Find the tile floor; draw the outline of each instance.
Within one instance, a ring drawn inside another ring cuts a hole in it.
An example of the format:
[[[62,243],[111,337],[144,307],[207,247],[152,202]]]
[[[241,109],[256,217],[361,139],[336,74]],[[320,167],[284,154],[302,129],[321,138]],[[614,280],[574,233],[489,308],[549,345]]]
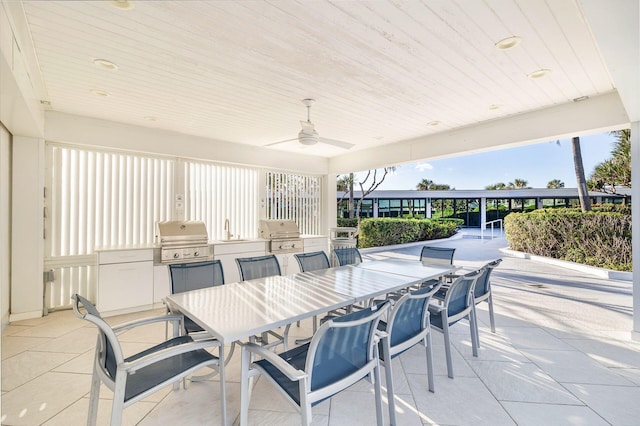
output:
[[[640,425],[640,343],[630,340],[631,320],[631,283],[603,279],[527,260],[508,257],[496,251],[496,244],[477,241],[457,241],[456,263],[471,268],[499,256],[505,260],[493,273],[493,287],[497,317],[497,333],[490,333],[485,303],[479,309],[481,349],[476,359],[471,354],[468,324],[460,323],[453,327],[455,380],[447,378],[442,335],[434,331],[433,342],[436,393],[428,393],[424,350],[417,346],[393,361],[399,425]],[[1,421],[3,425],[85,425],[96,331],[92,325],[75,318],[71,311],[61,311],[42,318],[11,323],[2,333],[1,357],[2,367]],[[219,425],[219,391],[215,379],[190,384],[186,390],[173,391],[170,387],[124,410],[124,423],[128,425]],[[363,381],[313,408],[313,425],[375,425],[372,385]],[[265,380],[257,379],[250,406],[250,424],[273,425],[299,425],[299,415]],[[164,338],[164,327],[160,326],[124,333],[122,337],[125,352],[133,352]],[[239,409],[239,357],[236,352],[228,367],[228,421],[236,423]],[[389,256],[414,257],[419,253],[418,245],[392,251],[373,251],[365,256],[371,259]],[[108,425],[111,392],[103,386],[99,409],[99,424]],[[110,318],[109,322],[116,323],[164,311],[156,311]],[[300,328],[292,327],[292,339],[309,334],[310,324],[307,320]]]

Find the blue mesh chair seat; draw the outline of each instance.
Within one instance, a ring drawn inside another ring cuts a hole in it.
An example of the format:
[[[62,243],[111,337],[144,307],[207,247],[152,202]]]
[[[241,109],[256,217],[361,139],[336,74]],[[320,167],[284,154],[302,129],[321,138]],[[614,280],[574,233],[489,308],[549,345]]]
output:
[[[268,255],[264,256],[259,256],[244,258],[237,258],[236,260],[242,281],[244,281],[276,275],[281,275],[281,271],[279,263],[275,255]]]
[[[420,259],[423,263],[439,265],[452,265],[456,248],[449,248],[430,246],[423,246],[421,252]],[[443,277],[447,282],[450,282],[458,276],[450,274]],[[437,280],[428,280],[421,285],[431,286],[435,284]]]
[[[358,264],[362,262],[362,257],[358,249],[354,247],[350,247],[348,248],[337,248],[333,250],[333,254],[338,262],[339,266],[343,266],[347,265]]]
[[[392,425],[396,424],[395,409],[395,404],[393,388],[392,359],[419,343],[423,344],[425,348],[429,391],[434,392],[434,382],[432,348],[431,340],[429,314],[428,308],[431,297],[439,288],[442,283],[440,281],[438,286],[430,288],[425,287],[404,295],[394,304],[388,316],[387,322],[380,321],[378,328],[390,336],[379,343],[379,350],[381,361],[385,369],[390,419]]]
[[[448,376],[453,379],[453,369],[451,353],[451,348],[449,328],[456,323],[465,318],[469,320],[473,356],[478,356],[477,347],[477,326],[474,307],[473,297],[473,293],[476,280],[481,275],[481,271],[479,270],[458,277],[452,282],[447,291],[444,299],[441,305],[429,305],[430,318],[431,328],[443,333],[444,337]]]
[[[96,424],[100,387],[101,381],[114,393],[110,425],[121,425],[123,409],[172,383],[178,389],[179,381],[200,368],[220,366],[219,359],[205,349],[219,347],[220,343],[214,340],[205,340],[194,342],[191,336],[179,335],[183,317],[179,315],[165,315],[142,319],[113,327],[106,323],[94,305],[83,297],[76,294],[72,297],[74,312],[76,316],[92,323],[98,327],[98,335],[90,395],[89,408],[87,424]],[[173,322],[174,337],[125,359],[117,334],[130,329],[158,322]],[[223,419],[225,419],[225,398],[224,381],[220,386]]]
[[[378,348],[377,326],[381,316],[389,310],[389,302],[327,321],[320,327],[309,343],[278,355],[255,344],[246,344],[242,349],[241,386],[241,402],[240,425],[247,425],[250,393],[250,381],[254,376],[262,374],[301,412],[302,424],[308,426],[311,422],[311,407],[349,387],[363,378],[373,375],[377,421],[378,425],[382,425],[382,405]],[[256,355],[263,358],[251,363],[251,358]]]
[[[222,266],[220,260],[212,260],[214,261],[196,262],[192,263],[174,264],[169,265],[171,288],[171,293],[173,294],[210,287],[216,286],[224,284],[224,275]],[[189,317],[185,317],[184,326],[186,334],[205,331]]]

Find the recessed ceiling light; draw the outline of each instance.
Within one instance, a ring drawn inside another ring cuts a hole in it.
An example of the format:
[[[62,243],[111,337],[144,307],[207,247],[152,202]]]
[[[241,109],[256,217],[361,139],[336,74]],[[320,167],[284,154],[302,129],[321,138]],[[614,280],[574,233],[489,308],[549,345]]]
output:
[[[431,127],[440,125],[442,123],[439,121],[435,120],[430,122],[429,123],[428,121],[427,126],[431,126]]]
[[[520,37],[516,36],[510,36],[495,43],[495,48],[499,50],[508,50],[520,44],[522,40]]]
[[[550,69],[539,69],[528,74],[527,77],[531,79],[536,79],[544,77],[548,75],[552,72]]]
[[[103,90],[94,89],[90,91],[95,95],[102,97],[107,97],[111,94]]]
[[[148,121],[154,122],[158,119],[156,117],[152,116],[145,116],[144,119]]]
[[[103,59],[94,59],[93,62],[98,67],[110,70],[117,70],[118,66],[114,63],[110,61]]]
[[[113,7],[123,10],[130,10],[134,8],[134,5],[132,1],[126,0],[111,0],[110,2]]]
[[[574,102],[578,102],[583,101],[589,99],[589,96],[581,96],[573,99]]]
[[[489,110],[496,110],[501,108],[503,106],[500,104],[493,104],[488,107]]]

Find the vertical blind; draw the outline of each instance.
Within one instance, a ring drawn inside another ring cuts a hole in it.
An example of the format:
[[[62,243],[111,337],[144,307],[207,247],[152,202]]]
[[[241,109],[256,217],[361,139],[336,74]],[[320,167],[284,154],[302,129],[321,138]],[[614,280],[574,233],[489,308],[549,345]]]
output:
[[[226,232],[224,228],[225,221],[229,218],[230,230],[233,235],[240,238],[257,238],[257,228],[259,217],[259,172],[255,169],[192,161],[186,161],[185,166],[185,190],[186,194],[185,207],[185,219],[190,220],[204,221],[211,240],[221,240],[226,239]]]
[[[48,209],[51,215],[47,250],[49,257],[69,256],[91,254],[96,247],[111,248],[154,244],[155,222],[170,218],[172,208],[174,160],[119,153],[101,152],[49,145],[51,160],[50,200]]]
[[[321,231],[322,191],[322,182],[321,177],[269,171],[266,175],[266,206],[268,218],[273,219],[293,220],[297,223],[301,233],[320,235],[325,233]]]

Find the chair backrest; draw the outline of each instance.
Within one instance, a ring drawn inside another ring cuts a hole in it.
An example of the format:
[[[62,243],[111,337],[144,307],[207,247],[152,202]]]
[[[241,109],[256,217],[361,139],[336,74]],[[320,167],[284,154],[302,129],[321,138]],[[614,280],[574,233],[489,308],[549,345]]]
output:
[[[424,338],[428,331],[429,325],[428,307],[432,295],[441,288],[442,280],[438,284],[432,287],[424,287],[404,295],[394,304],[388,317],[386,330],[390,335],[390,339],[391,355],[396,355],[405,350],[411,347]]]
[[[224,284],[224,275],[222,265],[220,260],[214,260],[212,261],[177,264],[169,264],[170,271],[171,287],[172,294],[220,285]]]
[[[502,259],[497,259],[488,263],[481,268],[481,274],[478,278],[475,285],[474,292],[474,298],[479,298],[491,292],[490,281],[490,276],[493,269],[499,265],[502,261]]]
[[[244,258],[237,258],[235,259],[239,269],[241,280],[245,281],[253,279],[277,275],[281,275],[280,265],[275,255],[267,255],[265,256],[260,256]]]
[[[451,283],[447,292],[443,303],[447,310],[447,315],[450,323],[454,322],[466,316],[472,308],[474,303],[473,291],[476,280],[482,274],[481,270],[477,270],[458,277]]]
[[[124,363],[124,356],[119,342],[115,333],[109,324],[104,321],[99,312],[94,305],[85,298],[75,293],[72,297],[74,313],[77,317],[88,321],[94,324],[98,327],[98,346],[96,349],[96,360],[106,379],[108,379],[114,382],[116,377],[117,365]],[[83,308],[86,312],[82,313]]]
[[[333,252],[337,259],[340,266],[355,264],[358,264],[362,262],[362,258],[360,253],[358,249],[354,247],[349,248],[337,248],[333,250]]]
[[[311,271],[322,269],[328,269],[330,266],[329,260],[324,251],[319,251],[315,252],[294,254],[302,272]]]
[[[359,371],[369,368],[371,362],[375,362],[377,353],[377,346],[374,338],[381,316],[388,311],[390,303],[386,302],[381,305],[359,310],[349,314],[335,318],[324,323],[313,336],[308,352],[305,366],[305,370],[310,377],[310,389],[313,391],[335,383]]]
[[[420,260],[424,262],[435,264],[445,264],[449,265],[453,264],[453,259],[455,251],[455,248],[447,248],[428,246],[423,246],[421,253]]]

